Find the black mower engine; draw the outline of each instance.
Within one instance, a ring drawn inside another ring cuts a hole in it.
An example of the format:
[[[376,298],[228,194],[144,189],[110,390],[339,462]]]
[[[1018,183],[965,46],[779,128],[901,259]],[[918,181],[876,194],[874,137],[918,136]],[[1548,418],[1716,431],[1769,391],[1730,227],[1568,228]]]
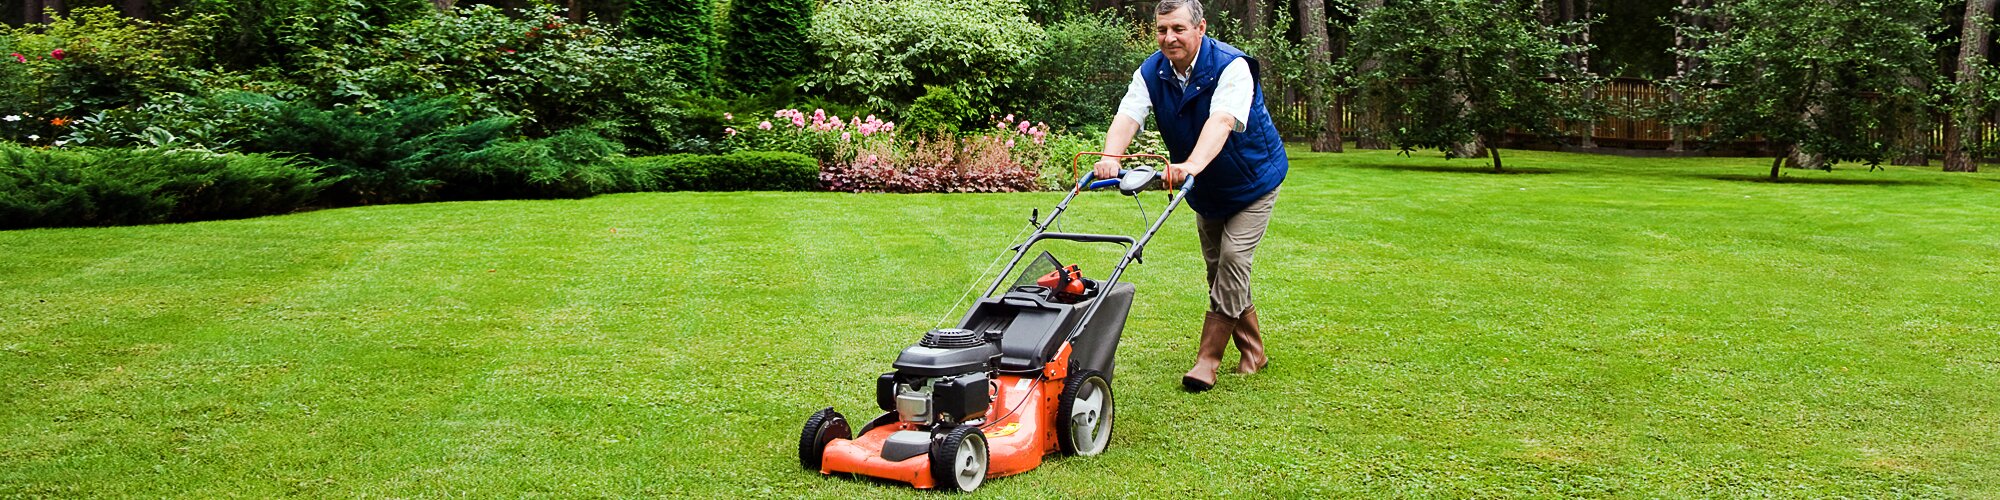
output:
[[[895,372],[887,373],[877,379],[877,405],[885,411],[896,413],[901,421],[925,426],[958,424],[983,417],[991,404],[990,382],[994,378],[1001,352],[995,340],[964,329],[941,329],[928,332],[918,344],[902,351],[893,365]]]

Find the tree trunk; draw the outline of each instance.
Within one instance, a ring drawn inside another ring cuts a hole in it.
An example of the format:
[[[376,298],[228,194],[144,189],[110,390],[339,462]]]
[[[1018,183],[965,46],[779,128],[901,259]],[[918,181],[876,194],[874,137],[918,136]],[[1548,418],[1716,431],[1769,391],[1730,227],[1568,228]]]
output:
[[[1494,172],[1503,172],[1501,154],[1500,148],[1496,146],[1488,148],[1488,152],[1493,160]]]
[[[1389,149],[1391,145],[1383,138],[1386,127],[1383,118],[1383,104],[1367,99],[1365,95],[1361,95],[1355,104],[1360,108],[1357,115],[1355,130],[1356,135],[1357,149]],[[1364,15],[1383,6],[1383,0],[1362,0],[1355,5],[1357,15]],[[1382,63],[1378,60],[1372,58],[1363,61],[1358,65],[1357,72],[1362,73],[1370,72],[1379,68]]]
[[[580,0],[566,0],[567,17],[572,22],[579,22],[583,21],[585,17],[584,12],[580,7]]]
[[[1315,130],[1311,148],[1316,152],[1340,152],[1342,148],[1338,125],[1339,115],[1335,96],[1328,95],[1326,82],[1307,81],[1306,89],[1308,96],[1309,121]],[[1323,0],[1296,0],[1302,42],[1311,44],[1310,64],[1331,65],[1328,30]]]
[[[1978,138],[1981,110],[1984,104],[1978,97],[1983,82],[1979,74],[1987,56],[1988,26],[1995,8],[1996,0],[1967,0],[1966,5],[1958,61],[1956,101],[1954,108],[1957,136],[1948,138],[1943,170],[1949,172],[1973,172],[1977,170],[1977,162],[1967,151]]]
[[[1583,12],[1578,12],[1576,0],[1562,0],[1560,14],[1563,22],[1574,22],[1586,16],[1591,3],[1587,0],[1583,3]],[[1598,147],[1594,140],[1598,117],[1594,117],[1583,124],[1578,143],[1579,148],[1594,149]],[[1589,57],[1587,52],[1578,52],[1571,55],[1571,63],[1584,74],[1590,74]],[[1572,45],[1586,45],[1590,43],[1590,29],[1587,25],[1582,32],[1575,35],[1578,39],[1569,40]],[[1598,92],[1597,87],[1584,88],[1584,100],[1589,101],[1596,101]]]
[[[1475,134],[1471,140],[1466,142],[1453,145],[1449,150],[1449,154],[1454,158],[1474,158],[1485,157],[1488,153],[1488,149],[1483,136]]]
[[[1770,179],[1774,181],[1778,180],[1780,171],[1786,159],[1787,155],[1783,154],[1778,154],[1775,157],[1771,167]],[[1781,148],[1782,151],[1785,148]]]
[[[1264,5],[1260,0],[1241,0],[1240,15],[1245,36],[1253,37],[1261,37],[1265,26]]]

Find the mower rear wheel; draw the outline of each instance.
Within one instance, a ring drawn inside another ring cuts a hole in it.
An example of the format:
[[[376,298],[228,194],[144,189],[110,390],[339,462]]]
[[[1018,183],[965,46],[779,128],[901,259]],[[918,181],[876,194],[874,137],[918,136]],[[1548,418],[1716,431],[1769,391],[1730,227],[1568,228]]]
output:
[[[1115,416],[1113,395],[1108,379],[1095,370],[1078,370],[1070,372],[1066,378],[1058,410],[1058,440],[1062,451],[1069,455],[1092,456],[1102,453],[1108,445]]]
[[[989,468],[989,458],[987,444],[983,432],[973,425],[962,425],[953,428],[931,446],[930,469],[939,489],[950,488],[965,492],[972,492],[982,484]]]
[[[852,439],[851,431],[845,417],[829,406],[814,413],[805,423],[800,440],[799,455],[802,467],[811,471],[820,471],[825,449],[833,439]]]

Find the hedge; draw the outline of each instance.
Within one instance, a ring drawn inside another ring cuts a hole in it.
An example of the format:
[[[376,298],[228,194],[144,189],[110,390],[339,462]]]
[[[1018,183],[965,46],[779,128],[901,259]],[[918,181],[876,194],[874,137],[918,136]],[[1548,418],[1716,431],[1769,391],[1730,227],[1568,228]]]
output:
[[[221,154],[200,150],[75,148],[71,149],[29,148],[0,142],[0,229],[38,227],[119,225],[245,217],[290,212],[316,199],[325,184],[315,169],[287,159],[258,154]]]

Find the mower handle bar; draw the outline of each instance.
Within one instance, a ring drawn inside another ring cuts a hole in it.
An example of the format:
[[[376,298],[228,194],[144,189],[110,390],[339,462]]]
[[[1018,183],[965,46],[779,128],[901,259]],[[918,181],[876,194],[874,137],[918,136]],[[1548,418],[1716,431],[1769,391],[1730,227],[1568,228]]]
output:
[[[1140,260],[1145,244],[1157,233],[1191,189],[1195,176],[1190,176],[1175,186],[1169,185],[1170,198],[1167,207],[1139,239],[1127,236],[1066,233],[1053,233],[1047,231],[1066,210],[1070,202],[1085,188],[1107,187],[1118,182],[1122,179],[1105,179],[1094,183],[1087,177],[1079,178],[1076,184],[1046,219],[1038,220],[1031,219],[1035,232],[1029,239],[1012,248],[1016,253],[991,284],[981,296],[992,296],[1025,256],[1028,250],[1035,242],[1045,239],[1058,239],[1083,242],[1100,242],[1117,243],[1127,247],[1125,254],[1104,282],[1107,286],[1117,283],[1126,267],[1133,261]],[[1079,152],[1073,158],[1073,174],[1082,156],[1091,155],[1112,158],[1152,158],[1166,163],[1171,160],[1161,155],[1115,155],[1099,152]],[[1087,320],[1094,315],[1096,307],[1092,306],[1082,317]]]
[[[1088,243],[1115,243],[1127,246],[1135,245],[1138,241],[1131,236],[1098,234],[1045,232],[1033,235],[1024,245],[1032,245],[1038,241],[1051,239],[1072,241]]]

